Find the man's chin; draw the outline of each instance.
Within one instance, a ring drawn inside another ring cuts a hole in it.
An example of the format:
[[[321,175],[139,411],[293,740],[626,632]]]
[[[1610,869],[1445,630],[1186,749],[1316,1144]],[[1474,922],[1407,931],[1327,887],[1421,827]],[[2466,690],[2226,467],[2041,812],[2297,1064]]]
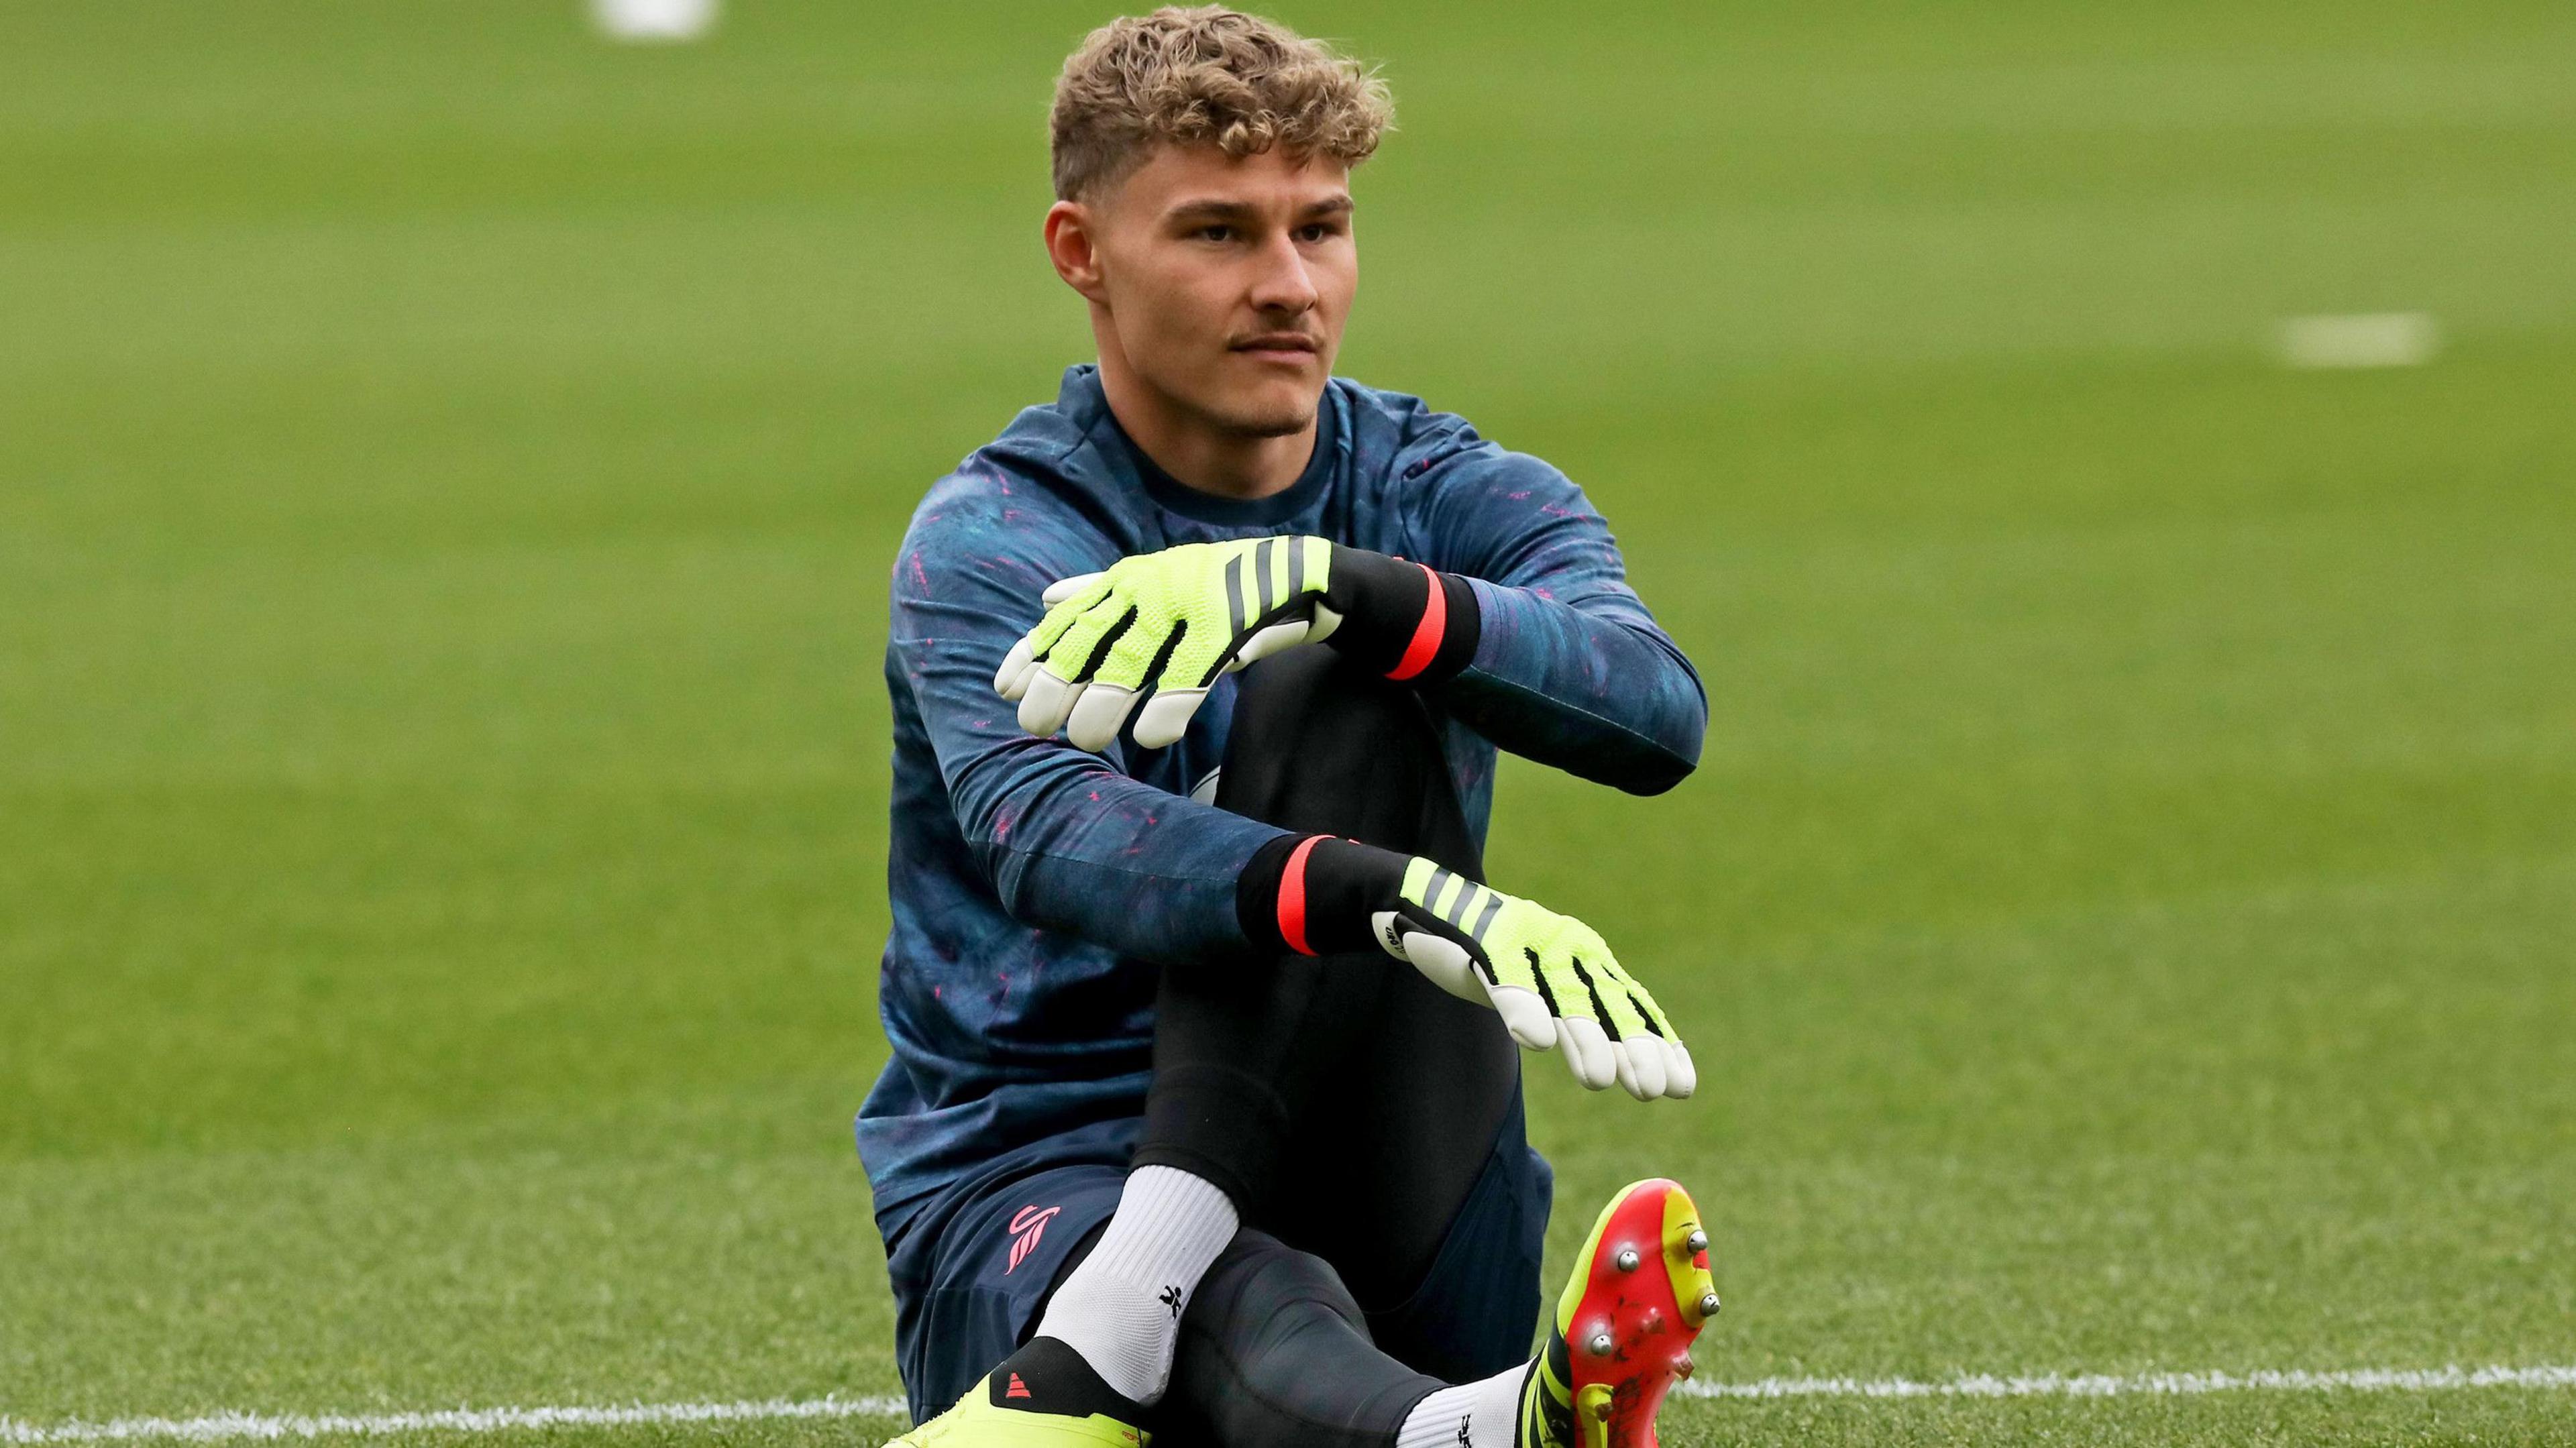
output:
[[[1214,432],[1244,439],[1267,439],[1296,435],[1313,425],[1328,378],[1320,370],[1310,378],[1278,376],[1231,377],[1222,360],[1195,375],[1161,375],[1142,378],[1177,412],[1194,416],[1198,423]]]
[[[1251,413],[1237,417],[1219,417],[1220,425],[1242,436],[1264,438],[1290,436],[1304,431],[1314,420],[1317,410],[1312,403],[1293,412],[1278,411]]]
[[[1320,385],[1315,392],[1223,399],[1206,408],[1206,415],[1222,429],[1242,436],[1263,438],[1289,436],[1303,431],[1314,422],[1320,401]]]

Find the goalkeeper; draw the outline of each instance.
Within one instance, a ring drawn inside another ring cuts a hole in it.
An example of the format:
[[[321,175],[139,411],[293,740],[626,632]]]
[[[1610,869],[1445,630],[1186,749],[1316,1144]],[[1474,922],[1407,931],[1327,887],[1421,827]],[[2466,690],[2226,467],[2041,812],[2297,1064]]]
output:
[[[1696,1070],[1671,1020],[1588,926],[1485,884],[1480,855],[1498,746],[1640,794],[1669,789],[1695,762],[1707,708],[1696,675],[1632,593],[1601,517],[1558,470],[1480,439],[1462,420],[1330,375],[1357,276],[1347,177],[1387,122],[1383,90],[1352,64],[1261,19],[1208,8],[1105,26],[1068,62],[1055,105],[1050,257],[1089,305],[1100,356],[930,491],[898,555],[886,676],[894,707],[893,919],[879,995],[893,1057],[857,1122],[897,1300],[900,1368],[926,1443],[1129,1443],[1171,1427],[1235,1448],[1297,1443],[1547,1448],[1638,1443],[1714,1302],[1696,1210],[1671,1182],[1639,1182],[1603,1211],[1531,1362],[1550,1175],[1524,1138],[1515,1043],[1558,1053],[1585,1086],[1686,1097]]]

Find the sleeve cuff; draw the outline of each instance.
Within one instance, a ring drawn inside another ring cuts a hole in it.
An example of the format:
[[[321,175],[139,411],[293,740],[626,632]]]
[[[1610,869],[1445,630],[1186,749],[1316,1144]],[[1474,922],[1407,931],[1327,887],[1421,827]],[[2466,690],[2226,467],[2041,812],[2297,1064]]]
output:
[[[1237,879],[1237,906],[1240,928],[1256,950],[1266,956],[1335,954],[1374,945],[1372,915],[1399,900],[1408,856],[1325,835],[1283,835],[1260,846]]]
[[[1469,580],[1413,562],[1355,548],[1335,547],[1326,603],[1344,614],[1344,623],[1328,641],[1347,656],[1390,680],[1425,686],[1442,682],[1463,670],[1474,657],[1481,634],[1481,609]]]

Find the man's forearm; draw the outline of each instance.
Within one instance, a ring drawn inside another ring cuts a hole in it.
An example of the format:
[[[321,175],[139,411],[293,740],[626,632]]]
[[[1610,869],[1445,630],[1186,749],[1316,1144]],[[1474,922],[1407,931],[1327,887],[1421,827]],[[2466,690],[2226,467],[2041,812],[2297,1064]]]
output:
[[[1434,691],[1441,706],[1505,750],[1632,793],[1653,794],[1669,789],[1697,765],[1709,711],[1700,679],[1679,650],[1651,624],[1543,596],[1536,591],[1474,580],[1470,587],[1477,606],[1479,642],[1470,661]]]
[[[1636,794],[1667,790],[1696,765],[1708,715],[1702,686],[1686,659],[1624,599],[1598,614],[1534,588],[1511,588],[1355,549],[1337,549],[1332,600],[1355,615],[1329,636],[1330,645],[1388,679],[1433,689],[1447,708],[1503,749]]]
[[[1236,891],[1241,870],[1265,844],[1286,832],[1132,780],[1078,754],[1031,743],[1051,757],[1022,762],[992,791],[972,779],[959,780],[960,817],[969,841],[1005,910],[1024,924],[1074,934],[1140,959],[1177,965],[1241,958],[1251,950],[1237,922]]]

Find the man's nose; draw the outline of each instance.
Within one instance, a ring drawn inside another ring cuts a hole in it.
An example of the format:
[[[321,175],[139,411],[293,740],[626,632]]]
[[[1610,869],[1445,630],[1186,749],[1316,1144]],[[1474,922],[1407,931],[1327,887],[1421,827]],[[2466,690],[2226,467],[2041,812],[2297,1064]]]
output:
[[[1320,296],[1305,259],[1290,234],[1283,232],[1274,235],[1258,254],[1258,269],[1249,300],[1258,310],[1299,315],[1319,304]]]

